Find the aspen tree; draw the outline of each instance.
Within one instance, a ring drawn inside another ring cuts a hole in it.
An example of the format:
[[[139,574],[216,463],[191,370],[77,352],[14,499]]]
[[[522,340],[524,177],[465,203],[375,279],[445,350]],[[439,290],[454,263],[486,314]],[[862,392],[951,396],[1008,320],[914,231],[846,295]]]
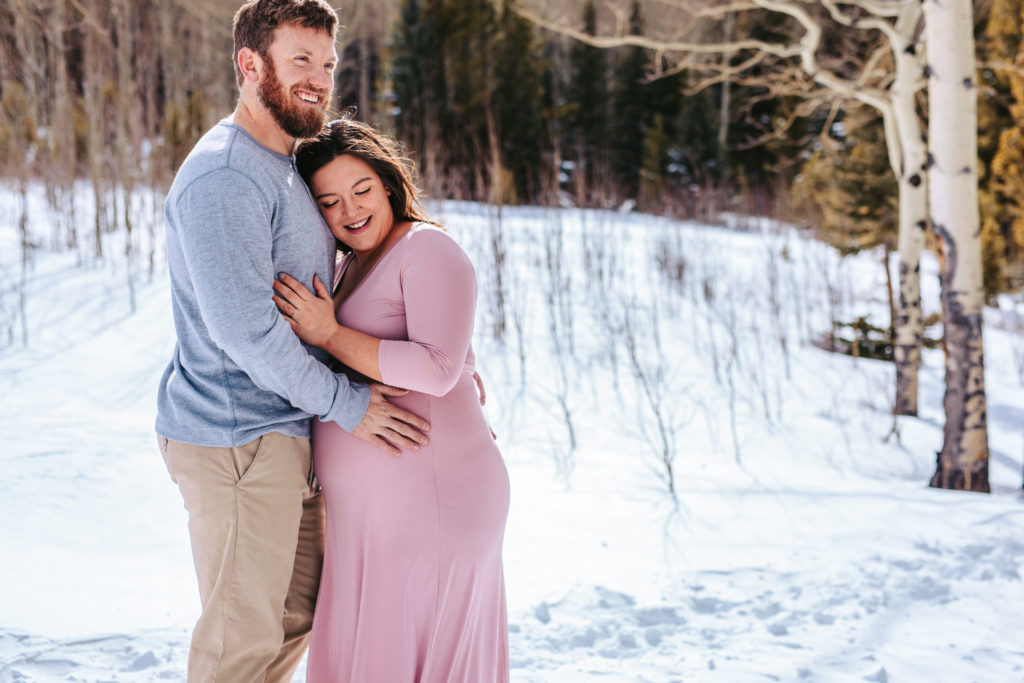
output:
[[[932,228],[939,241],[942,291],[941,296],[946,352],[946,374],[944,443],[930,484],[935,487],[989,492],[988,451],[982,324],[984,307],[977,176],[977,96],[971,0],[928,0],[924,5],[927,49],[929,98],[929,205]]]

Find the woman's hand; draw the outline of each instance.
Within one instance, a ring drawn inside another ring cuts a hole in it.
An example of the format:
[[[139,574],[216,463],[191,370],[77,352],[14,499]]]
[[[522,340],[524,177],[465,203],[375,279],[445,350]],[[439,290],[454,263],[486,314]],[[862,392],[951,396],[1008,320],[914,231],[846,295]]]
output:
[[[273,300],[298,337],[305,343],[323,348],[331,337],[340,327],[336,320],[333,300],[326,288],[314,274],[315,297],[304,285],[285,273],[281,273],[275,281],[273,286],[275,293]]]

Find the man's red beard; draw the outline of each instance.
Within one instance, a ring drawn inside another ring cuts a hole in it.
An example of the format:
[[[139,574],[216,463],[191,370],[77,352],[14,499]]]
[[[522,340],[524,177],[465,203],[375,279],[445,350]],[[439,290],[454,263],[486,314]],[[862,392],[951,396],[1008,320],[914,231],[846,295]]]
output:
[[[277,76],[276,67],[269,53],[264,59],[268,68],[258,86],[258,95],[262,103],[270,112],[278,124],[290,137],[304,139],[315,137],[320,131],[325,123],[328,98],[328,91],[310,86],[301,88],[320,96],[320,102],[314,106],[304,106],[291,101],[292,94],[285,91]]]

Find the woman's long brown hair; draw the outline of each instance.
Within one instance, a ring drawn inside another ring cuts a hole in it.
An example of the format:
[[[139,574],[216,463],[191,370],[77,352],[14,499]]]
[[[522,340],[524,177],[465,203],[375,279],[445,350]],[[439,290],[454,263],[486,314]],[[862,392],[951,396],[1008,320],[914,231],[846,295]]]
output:
[[[308,187],[312,187],[312,177],[316,172],[339,156],[350,155],[366,163],[377,173],[388,192],[388,196],[395,222],[423,222],[442,227],[428,216],[420,201],[421,192],[415,183],[416,170],[413,162],[402,154],[400,144],[393,139],[376,131],[372,126],[349,118],[341,118],[327,124],[317,137],[301,143],[295,153],[296,165],[300,175]],[[339,242],[339,249],[345,252],[349,249]]]

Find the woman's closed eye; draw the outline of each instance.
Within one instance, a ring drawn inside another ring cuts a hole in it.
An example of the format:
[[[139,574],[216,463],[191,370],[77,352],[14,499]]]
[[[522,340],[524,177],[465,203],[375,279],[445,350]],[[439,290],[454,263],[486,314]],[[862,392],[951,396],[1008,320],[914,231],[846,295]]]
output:
[[[354,194],[358,196],[363,195],[364,195],[369,192],[371,188],[367,187],[365,190],[357,191]]]

